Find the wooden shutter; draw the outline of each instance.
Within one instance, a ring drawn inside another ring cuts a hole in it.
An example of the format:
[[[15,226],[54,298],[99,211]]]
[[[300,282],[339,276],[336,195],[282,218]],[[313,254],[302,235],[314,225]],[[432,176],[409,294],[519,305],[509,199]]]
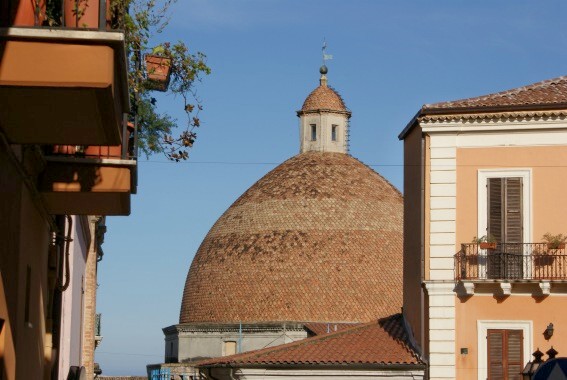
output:
[[[521,373],[523,366],[523,330],[505,330],[506,334],[507,352],[507,372],[508,376],[507,379],[514,380],[522,380]]]
[[[488,347],[487,352],[488,356],[487,360],[488,366],[488,380],[501,380],[505,379],[504,362],[504,330],[488,330],[487,341]]]
[[[505,239],[506,243],[523,243],[522,218],[522,178],[505,178],[506,201],[505,204]]]
[[[499,329],[497,330],[488,330],[487,339],[487,346],[488,380],[520,380],[523,367],[523,330],[509,330]]]
[[[503,203],[502,184],[502,178],[489,178],[487,183],[488,191],[487,190],[488,198],[488,222],[487,235],[495,238],[497,242],[503,242],[504,238],[503,233],[503,222],[502,207]]]
[[[495,238],[497,242],[504,243],[523,243],[522,194],[522,177],[511,177],[509,178],[489,178],[487,183],[488,205],[487,235]]]

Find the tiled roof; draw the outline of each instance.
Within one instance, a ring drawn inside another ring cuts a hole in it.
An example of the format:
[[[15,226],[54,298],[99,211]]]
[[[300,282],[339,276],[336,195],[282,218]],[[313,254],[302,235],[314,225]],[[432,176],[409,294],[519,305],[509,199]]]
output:
[[[567,109],[567,76],[561,76],[514,89],[472,98],[429,104],[424,105],[406,126],[399,135],[398,139],[404,139],[419,122],[467,120],[506,119],[551,117],[564,116]]]
[[[403,200],[400,192],[377,173],[351,156],[340,153],[307,152],[291,158],[267,174],[243,194],[219,219],[208,233],[195,256],[187,277],[180,314],[180,323],[242,323],[287,321],[292,322],[363,322],[399,312],[402,302],[402,274]]]
[[[324,323],[312,322],[304,325],[304,327],[308,332],[311,336],[320,335],[337,332],[352,327],[357,324],[349,323]]]
[[[285,366],[302,365],[342,365],[355,364],[378,365],[399,364],[423,366],[423,362],[411,347],[401,314],[397,314],[392,316],[368,323],[356,326],[334,333],[313,337],[287,344],[245,353],[195,363],[197,367],[209,367],[224,366],[239,367],[269,365]]]
[[[567,76],[560,77],[539,82],[529,85],[505,91],[482,96],[465,99],[437,103],[424,105],[422,109],[422,113],[426,114],[430,111],[435,110],[444,110],[468,108],[472,109],[502,107],[508,107],[512,108],[519,107],[527,107],[534,106],[567,104]]]
[[[326,81],[322,81],[321,85],[319,86],[310,93],[305,100],[300,112],[299,113],[314,111],[325,110],[350,113],[346,107],[342,98],[336,90],[326,84]]]

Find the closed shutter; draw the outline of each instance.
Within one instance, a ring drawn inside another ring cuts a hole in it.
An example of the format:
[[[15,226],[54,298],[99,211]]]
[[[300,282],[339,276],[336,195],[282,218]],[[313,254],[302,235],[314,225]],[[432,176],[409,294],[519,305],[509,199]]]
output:
[[[505,206],[505,243],[523,243],[522,218],[522,178],[505,178],[506,199]]]
[[[488,223],[487,236],[493,237],[498,242],[503,242],[504,238],[503,229],[503,216],[502,211],[503,205],[502,178],[489,178],[488,181]]]
[[[504,350],[504,330],[488,330],[487,343],[488,341],[488,380],[501,380],[505,379],[504,374],[504,364],[503,360]]]
[[[522,379],[521,374],[523,367],[523,330],[505,330],[507,337],[507,367],[508,379],[518,380]]]
[[[509,178],[489,178],[487,183],[488,191],[488,221],[487,235],[495,238],[498,243],[523,243],[522,194],[522,177],[511,177]]]
[[[523,330],[508,330],[500,329],[498,330],[488,330],[487,338],[488,370],[488,380],[520,380],[523,367]]]

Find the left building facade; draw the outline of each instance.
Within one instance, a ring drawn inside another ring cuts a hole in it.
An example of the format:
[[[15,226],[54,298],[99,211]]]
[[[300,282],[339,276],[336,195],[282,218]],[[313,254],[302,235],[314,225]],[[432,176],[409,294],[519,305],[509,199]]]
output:
[[[96,266],[102,255],[101,245],[105,230],[104,215],[129,215],[130,198],[136,189],[137,164],[134,152],[129,149],[129,141],[137,131],[128,128],[129,103],[124,33],[107,28],[105,1],[89,1],[89,10],[93,17],[86,29],[78,29],[69,22],[62,28],[44,27],[45,3],[10,0],[0,4],[0,238],[0,379],[67,379],[81,376],[93,377],[93,354],[97,337],[95,330]]]

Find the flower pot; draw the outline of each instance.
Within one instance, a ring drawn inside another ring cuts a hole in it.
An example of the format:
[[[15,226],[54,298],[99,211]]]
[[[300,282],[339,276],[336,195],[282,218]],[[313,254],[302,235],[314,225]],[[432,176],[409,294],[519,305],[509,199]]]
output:
[[[547,243],[547,247],[549,250],[554,249],[565,249],[565,243]]]
[[[85,156],[93,158],[109,158],[118,159],[122,158],[122,145],[117,145],[115,146],[88,146],[85,150]],[[131,134],[134,132],[134,124],[128,121],[126,133],[126,136],[123,136],[123,144],[128,144],[127,155],[129,155],[129,142]]]
[[[535,257],[534,258],[534,264],[538,266],[544,266],[553,264],[555,257],[554,255],[539,255]]]
[[[64,16],[65,26],[73,28],[99,28],[99,8],[100,0],[64,0]],[[106,1],[106,14],[107,26],[109,25],[110,19],[110,0],[101,0]]]
[[[24,0],[20,0],[15,15],[14,19],[11,25],[16,26],[41,26],[45,18],[45,0]]]
[[[497,243],[487,242],[481,242],[480,244],[480,248],[483,249],[496,249],[497,245]]]
[[[145,56],[146,68],[147,75],[151,89],[158,91],[166,91],[168,87],[170,79],[171,71],[171,58],[161,56],[149,54]]]

